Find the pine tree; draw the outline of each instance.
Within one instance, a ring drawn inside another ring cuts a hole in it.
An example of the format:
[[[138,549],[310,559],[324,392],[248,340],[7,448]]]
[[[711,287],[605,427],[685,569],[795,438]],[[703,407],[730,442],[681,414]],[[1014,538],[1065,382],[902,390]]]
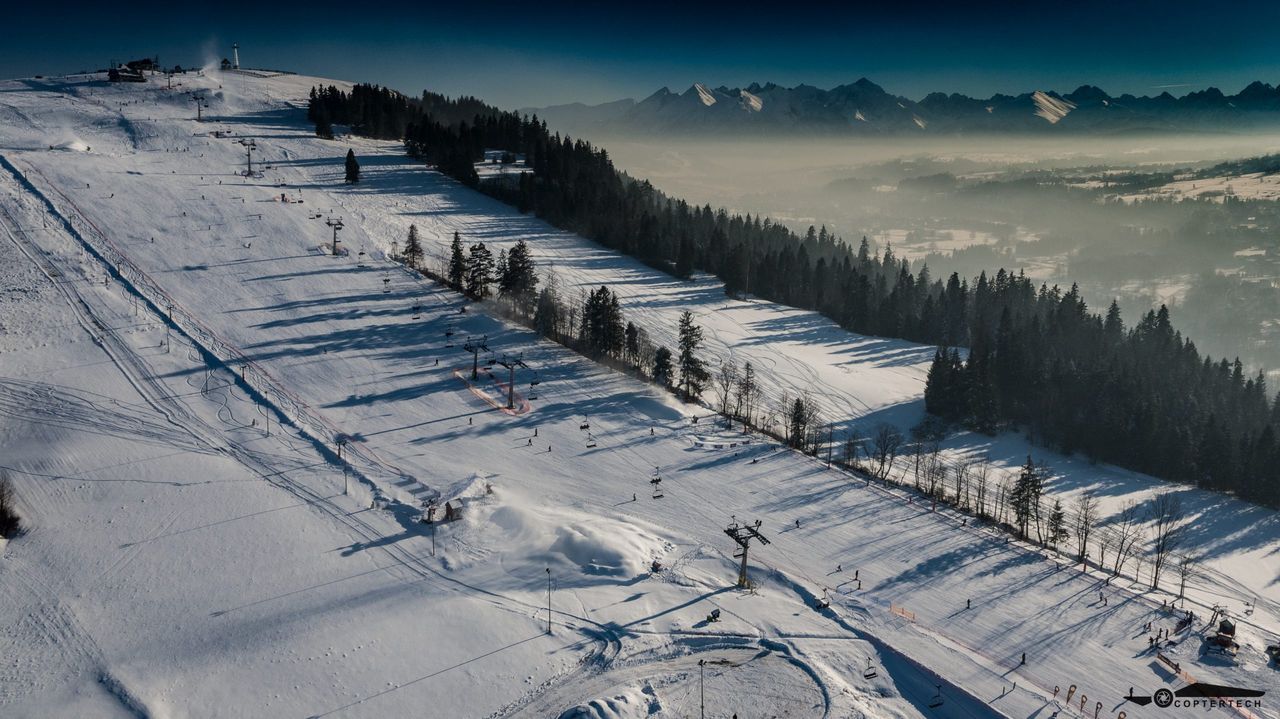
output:
[[[951,378],[949,374],[949,363],[947,354],[942,347],[938,347],[927,374],[926,385],[924,392],[925,408],[928,413],[948,419],[952,418],[950,397],[951,391]]]
[[[1124,329],[1120,311],[1117,301],[1113,299],[1110,305],[1105,319],[1103,333],[1108,343],[1113,346],[1118,345],[1123,339]]]
[[[498,286],[498,291],[499,295],[503,294],[502,290],[504,281],[509,278],[507,254],[506,249],[500,249],[496,262],[494,273],[494,278]]]
[[[455,231],[451,245],[451,256],[448,271],[448,277],[449,283],[456,289],[461,291],[467,270],[467,265],[466,258],[463,251],[459,233]]]
[[[360,166],[354,154],[353,150],[349,149],[345,161],[345,182],[354,184],[360,182]]]
[[[411,224],[402,257],[405,264],[412,268],[417,269],[419,266],[423,256],[423,250],[419,238],[417,229],[415,224]]]
[[[971,353],[966,369],[966,384],[968,392],[965,402],[971,426],[977,431],[990,435],[995,434],[998,418],[998,406],[995,386],[992,375],[991,354],[976,348]]]
[[[1066,525],[1065,511],[1060,500],[1055,498],[1053,507],[1050,513],[1048,521],[1048,541],[1050,545],[1056,548],[1058,544],[1068,537],[1068,531]]]
[[[559,341],[560,309],[554,288],[544,287],[538,296],[533,319],[535,329],[543,336]]]
[[[685,401],[692,401],[701,396],[710,378],[709,372],[705,369],[705,363],[695,355],[703,341],[703,330],[693,322],[692,313],[687,310],[682,313],[679,323],[678,335],[680,382]]]
[[[625,328],[625,357],[631,364],[635,365],[639,357],[640,350],[639,341],[639,328],[633,323],[628,321]]]
[[[735,297],[747,290],[749,278],[750,265],[747,248],[740,242],[733,247],[726,259],[722,274],[726,294]]]
[[[526,243],[520,239],[505,256],[505,263],[500,262],[498,272],[498,289],[501,296],[511,299],[517,306],[526,307],[531,304],[536,294],[536,288],[538,281],[535,264],[531,258]]]
[[[788,444],[792,447],[803,451],[805,447],[805,439],[807,435],[807,423],[809,415],[803,399],[797,396],[790,409],[788,419]]]
[[[652,378],[654,382],[664,387],[670,386],[672,378],[672,354],[670,350],[665,347],[660,347],[655,351]]]
[[[625,332],[622,314],[617,296],[606,286],[602,286],[589,294],[584,304],[579,336],[579,340],[586,351],[593,356],[598,357],[608,356],[615,357],[620,356],[624,350]]]
[[[488,295],[489,287],[493,280],[494,259],[492,254],[482,242],[471,246],[466,263],[467,274],[466,279],[466,286],[468,294],[482,299]]]
[[[1028,537],[1029,524],[1038,511],[1043,490],[1043,480],[1029,455],[1009,494],[1009,502],[1014,512],[1020,537]]]
[[[317,137],[330,140],[334,139],[332,124],[329,118],[328,111],[321,106],[314,112],[315,133]]]
[[[695,256],[695,247],[690,237],[686,234],[682,234],[679,243],[675,271],[676,276],[686,280],[691,277],[694,268]]]

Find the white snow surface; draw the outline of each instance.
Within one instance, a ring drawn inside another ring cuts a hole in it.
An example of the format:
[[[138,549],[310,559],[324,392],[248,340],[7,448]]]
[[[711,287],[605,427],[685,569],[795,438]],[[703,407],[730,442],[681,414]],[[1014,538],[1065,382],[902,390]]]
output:
[[[695,83],[694,87],[698,95],[700,100],[704,105],[709,107],[716,104],[717,100],[714,93],[701,83]]]
[[[1036,108],[1035,114],[1051,124],[1057,124],[1077,106],[1069,101],[1051,96],[1044,92],[1037,90],[1031,97]]]
[[[752,112],[760,112],[763,108],[764,103],[762,98],[745,90],[740,90],[740,98],[743,109]]]
[[[397,143],[314,138],[305,122],[305,95],[317,78],[206,72],[169,91],[160,83],[111,85],[94,76],[0,82],[0,240],[11,249],[0,273],[0,447],[30,531],[0,549],[0,716],[694,717],[703,676],[709,716],[870,717],[1093,716],[1060,704],[1067,685],[1103,704],[1103,716],[1191,716],[1122,703],[1130,686],[1148,694],[1169,679],[1140,626],[1173,627],[1166,594],[1074,567],[1069,561],[776,445],[713,426],[709,412],[585,360],[384,259],[414,222],[437,263],[454,232],[499,250],[523,238],[567,294],[607,283],[657,342],[673,346],[677,314],[691,308],[707,333],[706,355],[753,361],[773,398],[807,389],[835,422],[915,424],[931,347],[846,333],[818,315],[755,300],[729,300],[712,277],[683,283],[477,194],[404,157]],[[1274,512],[1179,487],[1194,520],[1189,539],[1205,558],[1188,606],[1224,603],[1240,622],[1242,650],[1234,663],[1200,655],[1202,622],[1162,650],[1195,678],[1280,692],[1262,649],[1276,640],[1280,527]],[[1169,487],[1141,476],[1031,449],[1055,468],[1054,492],[1097,491],[1106,511]],[[470,356],[446,342],[446,328],[459,337],[484,335],[495,354],[522,352],[541,380],[536,394],[518,377],[525,412],[498,411],[505,374],[484,369],[469,383]],[[762,522],[769,545],[751,545],[752,592],[735,590],[736,548],[722,530],[733,519]],[[985,452],[1000,466],[1016,466],[1030,449],[1022,438],[960,436],[947,445],[953,456]],[[422,525],[423,502],[431,499],[461,508],[457,521]],[[363,166],[362,183],[342,184],[342,157],[352,147]],[[191,88],[210,96],[205,123],[192,119]],[[332,254],[326,218],[342,216],[341,253]],[[259,175],[240,176],[249,137]],[[656,466],[666,496],[649,495]],[[1280,717],[1267,703],[1254,715]]]

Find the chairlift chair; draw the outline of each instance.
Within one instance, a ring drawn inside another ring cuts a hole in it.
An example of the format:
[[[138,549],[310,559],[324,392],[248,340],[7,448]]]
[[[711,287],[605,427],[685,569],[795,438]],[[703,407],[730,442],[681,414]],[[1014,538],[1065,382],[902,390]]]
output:
[[[383,293],[390,293],[390,286],[389,288],[390,279],[384,276],[383,280],[384,284],[384,288]]]
[[[365,263],[366,258],[366,254],[362,248],[358,253],[358,267],[363,268],[367,265]]]
[[[589,434],[586,446],[588,448],[595,448],[598,444],[593,436]]]
[[[872,663],[870,658],[868,658],[868,665],[866,669],[863,673],[863,677],[868,680],[876,678],[878,674]]]
[[[416,320],[420,319],[421,313],[421,306],[416,304],[413,307],[412,315],[412,319]]]
[[[661,482],[662,480],[660,476],[656,476],[650,480],[650,484],[653,485],[652,499],[658,499],[663,498],[664,495],[661,486]]]

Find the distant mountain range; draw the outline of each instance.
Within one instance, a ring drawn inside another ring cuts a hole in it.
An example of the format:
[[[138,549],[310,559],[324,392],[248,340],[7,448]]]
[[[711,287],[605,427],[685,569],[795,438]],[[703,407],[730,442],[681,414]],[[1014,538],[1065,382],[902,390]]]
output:
[[[627,99],[596,105],[577,103],[521,110],[546,120],[551,127],[568,133],[619,132],[647,134],[670,133],[859,134],[1110,133],[1150,131],[1232,132],[1280,127],[1280,87],[1256,81],[1234,96],[1212,87],[1177,97],[1165,92],[1157,96],[1109,95],[1098,87],[1085,85],[1067,94],[1038,90],[1017,95],[998,94],[986,99],[935,92],[918,101],[891,94],[866,78],[827,90],[804,84],[789,88],[771,83],[740,88],[712,87],[696,83],[680,94],[664,87],[641,101]]]

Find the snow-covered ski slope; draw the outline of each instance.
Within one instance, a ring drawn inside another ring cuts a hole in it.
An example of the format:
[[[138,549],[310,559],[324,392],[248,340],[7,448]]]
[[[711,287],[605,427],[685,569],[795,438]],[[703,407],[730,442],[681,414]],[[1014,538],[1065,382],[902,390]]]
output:
[[[112,86],[92,76],[0,83],[0,242],[11,249],[0,275],[0,447],[33,531],[4,548],[0,579],[0,715],[576,717],[697,716],[701,658],[709,716],[1094,716],[1179,716],[1179,711],[1122,703],[1130,687],[1148,694],[1168,678],[1141,626],[1173,627],[1159,594],[1143,595],[929,507],[751,437],[724,434],[667,396],[506,324],[383,258],[414,222],[437,254],[453,235],[502,247],[523,237],[565,290],[607,283],[657,341],[671,344],[677,313],[689,307],[708,331],[708,353],[753,360],[769,385],[813,392],[834,420],[914,422],[929,348],[847,334],[814,315],[761,302],[731,302],[711,280],[682,284],[467,190],[402,157],[394,143],[312,138],[301,105],[315,78],[208,73],[169,91],[160,83]],[[1262,650],[1277,622],[1277,522],[1273,513],[1186,491],[1211,578],[1197,583],[1195,599],[1236,610],[1244,644],[1235,664],[1200,655],[1200,634],[1182,633],[1163,651],[1195,679],[1280,691]],[[485,335],[494,354],[521,353],[542,379],[536,393],[518,377],[530,411],[510,415],[492,408],[506,378],[500,369],[471,383],[463,337]],[[1053,457],[1061,488],[1094,487],[1111,506],[1159,487],[1149,479]],[[722,530],[734,518],[761,524],[770,545],[750,548],[754,593],[734,590],[735,546]],[[431,529],[417,521],[423,499],[460,503],[463,518]],[[362,159],[364,181],[343,186],[340,158],[351,145]],[[1016,464],[1027,447],[1006,437],[982,448]],[[328,218],[342,216],[344,254],[330,255]],[[188,89],[208,94],[207,122],[196,123]],[[261,177],[241,177],[248,138]],[[662,475],[663,499],[650,497],[654,468]],[[960,437],[956,452],[991,441]],[[546,635],[549,568],[553,632]]]

